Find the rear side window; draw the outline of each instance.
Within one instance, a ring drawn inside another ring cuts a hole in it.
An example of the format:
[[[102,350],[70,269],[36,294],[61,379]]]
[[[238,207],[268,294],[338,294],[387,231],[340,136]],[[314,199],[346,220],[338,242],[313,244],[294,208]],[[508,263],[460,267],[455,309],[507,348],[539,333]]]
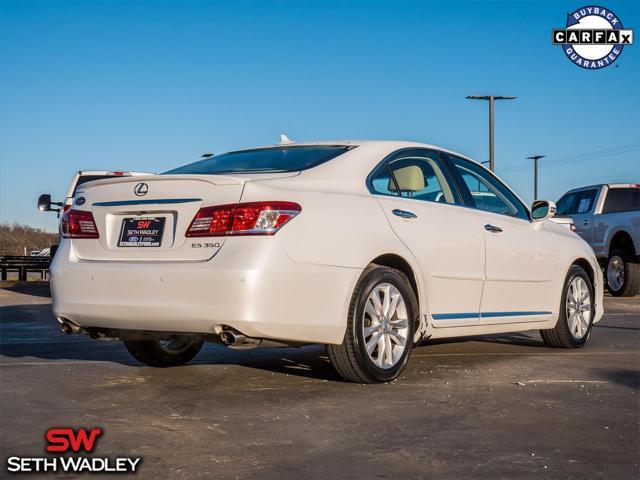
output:
[[[584,214],[588,213],[592,210],[597,194],[597,189],[592,189],[590,190],[586,190],[579,193],[576,204],[576,209],[574,213],[579,214]]]
[[[447,176],[437,153],[429,150],[417,149],[400,151],[393,155],[392,159],[388,160],[379,167],[369,179],[369,188],[372,193],[386,195],[399,196],[416,200],[454,204],[455,200],[450,181]]]
[[[426,157],[410,157],[397,159],[389,162],[389,167],[393,174],[393,181],[389,185],[392,191],[399,193],[400,196],[419,200],[443,203],[454,203],[453,195],[437,159]]]
[[[634,211],[640,211],[640,188],[610,188],[608,191],[602,213],[610,213]]]
[[[163,174],[207,174],[244,173],[261,173],[294,172],[312,168],[328,161],[344,153],[354,147],[344,146],[316,146],[293,146],[268,148],[230,152],[205,159],[164,172]]]
[[[395,188],[394,180],[391,175],[392,174],[385,163],[381,168],[378,169],[370,179],[371,189],[373,193],[384,195],[392,195],[397,196],[398,194]]]

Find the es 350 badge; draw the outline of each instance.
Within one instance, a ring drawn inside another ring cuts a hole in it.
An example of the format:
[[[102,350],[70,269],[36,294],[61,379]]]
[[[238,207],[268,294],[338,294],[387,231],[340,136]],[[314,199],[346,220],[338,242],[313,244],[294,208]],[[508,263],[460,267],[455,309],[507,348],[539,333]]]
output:
[[[597,6],[586,6],[578,9],[571,13],[567,14],[566,27],[561,29],[553,29],[553,45],[561,45],[568,58],[575,64],[586,69],[599,69],[611,65],[620,55],[624,46],[633,44],[633,30],[624,28],[618,16],[608,8]]]

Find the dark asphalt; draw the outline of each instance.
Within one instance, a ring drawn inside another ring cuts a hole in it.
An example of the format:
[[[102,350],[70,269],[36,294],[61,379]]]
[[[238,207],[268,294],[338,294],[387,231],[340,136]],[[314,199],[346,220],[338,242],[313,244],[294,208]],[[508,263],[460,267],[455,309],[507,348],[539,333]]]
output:
[[[588,347],[577,351],[545,349],[537,333],[493,336],[437,342],[416,349],[403,377],[389,384],[367,386],[343,383],[331,369],[322,346],[235,352],[215,345],[207,346],[190,366],[155,370],[133,361],[120,342],[99,341],[61,334],[52,315],[46,289],[29,287],[18,291],[0,289],[0,449],[3,463],[0,478],[7,478],[6,459],[9,455],[43,456],[45,430],[51,426],[102,427],[104,431],[94,456],[143,456],[139,478],[348,478],[529,479],[640,478],[640,295],[632,299],[606,298],[606,316],[593,333]]]

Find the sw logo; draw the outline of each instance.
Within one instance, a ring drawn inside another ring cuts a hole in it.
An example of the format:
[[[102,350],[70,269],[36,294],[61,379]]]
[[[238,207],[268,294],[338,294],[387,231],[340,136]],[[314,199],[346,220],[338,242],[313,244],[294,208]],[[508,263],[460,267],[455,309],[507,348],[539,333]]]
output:
[[[96,448],[98,439],[103,433],[102,428],[80,428],[76,430],[69,428],[49,428],[45,435],[46,444],[45,451],[51,454],[58,454],[63,456],[29,457],[10,456],[7,460],[6,471],[10,473],[23,473],[27,472],[34,473],[58,472],[67,473],[135,473],[141,462],[142,457],[117,457],[113,458],[101,457],[92,457],[81,455],[71,455],[81,452],[91,453]]]
[[[94,449],[97,438],[102,434],[102,428],[93,428],[88,431],[82,428],[75,432],[70,428],[50,428],[46,434],[46,439],[48,443],[46,450],[48,452],[66,452],[71,449],[74,452],[79,452],[81,449],[89,453]]]

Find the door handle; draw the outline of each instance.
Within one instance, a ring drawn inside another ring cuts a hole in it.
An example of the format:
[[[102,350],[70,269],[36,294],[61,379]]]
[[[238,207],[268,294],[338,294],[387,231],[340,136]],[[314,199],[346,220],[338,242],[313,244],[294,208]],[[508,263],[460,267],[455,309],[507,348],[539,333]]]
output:
[[[500,233],[504,231],[499,227],[489,224],[487,224],[484,226],[485,230],[486,230],[493,233]]]
[[[582,223],[584,225],[589,225],[591,223],[590,220],[583,220]]]
[[[417,216],[415,213],[408,211],[397,209],[395,209],[391,212],[395,215],[404,218],[411,218],[409,219],[417,218]]]

